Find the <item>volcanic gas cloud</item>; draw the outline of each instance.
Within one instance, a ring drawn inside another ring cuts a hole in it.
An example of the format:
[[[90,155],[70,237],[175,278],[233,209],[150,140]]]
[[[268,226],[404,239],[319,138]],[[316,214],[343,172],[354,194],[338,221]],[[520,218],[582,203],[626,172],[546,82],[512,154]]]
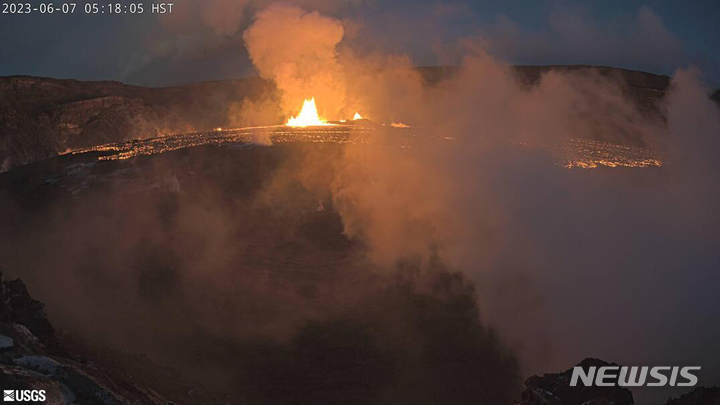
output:
[[[671,90],[658,108],[662,115],[642,111],[619,84],[591,68],[548,72],[531,85],[521,82],[510,67],[487,52],[488,37],[464,38],[459,67],[449,71],[446,79],[431,84],[414,69],[408,56],[356,50],[343,40],[342,22],[294,7],[276,5],[263,10],[243,35],[259,74],[276,82],[285,116],[296,114],[304,99],[315,97],[322,117],[339,120],[360,109],[381,123],[401,122],[429,129],[454,141],[407,151],[348,147],[332,184],[334,205],[343,219],[344,233],[368,247],[367,256],[377,265],[386,269],[409,260],[424,268],[438,262],[461,271],[477,282],[482,313],[517,352],[527,369],[537,371],[549,364],[565,365],[600,346],[607,357],[635,363],[661,358],[670,363],[681,358],[673,339],[698,340],[694,332],[665,333],[661,338],[642,325],[651,319],[673,331],[671,319],[710,299],[712,293],[702,281],[719,258],[710,246],[717,247],[718,214],[709,208],[717,203],[718,164],[706,153],[717,145],[720,126],[718,110],[695,68],[681,69],[673,76]],[[546,166],[546,157],[539,151],[519,152],[509,144],[546,145],[581,138],[647,146],[666,153],[663,175],[634,173],[581,177],[577,172]],[[643,350],[610,332],[616,328],[630,330],[657,343],[656,348]],[[612,316],[600,309],[609,303],[604,291],[613,291],[613,304],[628,309]],[[697,293],[691,297],[679,292],[675,283],[680,273],[683,285]],[[687,297],[686,306],[676,306],[678,296]],[[706,246],[693,254],[694,247]]]
[[[543,69],[528,81],[492,51],[503,44],[483,32],[439,49],[450,67],[417,70],[411,56],[375,45],[376,34],[363,31],[362,21],[321,14],[307,5],[257,2],[237,13],[203,12],[203,20],[227,36],[247,18],[242,38],[257,72],[268,84],[267,92],[229,108],[236,126],[275,126],[283,131],[306,131],[351,119],[370,118],[377,141],[355,144],[297,143],[193,148],[123,161],[82,162],[67,169],[67,177],[89,172],[91,177],[67,186],[53,177],[41,184],[60,184],[74,193],[60,204],[23,216],[23,210],[43,204],[10,203],[2,254],[9,269],[23,277],[62,326],[115,348],[142,352],[214,387],[263,403],[349,403],[509,403],[518,390],[520,376],[565,369],[590,355],[622,364],[702,364],[706,379],[720,379],[720,356],[713,343],[720,339],[716,307],[720,257],[720,163],[720,113],[696,67],[678,69],[664,98],[651,108],[641,108],[618,78],[591,67]],[[576,139],[656,150],[662,157],[662,167],[585,170],[558,166],[548,151]],[[410,127],[432,136],[399,145],[383,141]],[[394,15],[405,31],[422,36],[425,23],[410,28]],[[110,183],[88,192],[86,186],[99,178]]]

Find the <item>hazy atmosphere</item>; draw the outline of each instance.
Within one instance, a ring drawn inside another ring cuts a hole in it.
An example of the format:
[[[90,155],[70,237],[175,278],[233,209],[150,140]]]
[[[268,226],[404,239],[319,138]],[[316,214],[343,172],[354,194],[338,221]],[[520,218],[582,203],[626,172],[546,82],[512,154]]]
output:
[[[44,387],[62,403],[98,403],[67,375],[89,374],[122,403],[316,403],[539,404],[552,394],[558,405],[589,403],[658,404],[692,391],[693,387],[620,387],[583,391],[545,373],[562,373],[589,357],[628,366],[700,366],[698,387],[720,386],[720,300],[720,159],[720,31],[718,2],[525,2],[177,0],[171,13],[160,15],[0,15],[0,76],[0,86],[0,267],[6,279],[21,278],[32,297],[44,303],[48,319],[19,322],[24,310],[4,309],[0,332],[17,352],[0,353],[3,370],[27,366],[27,356],[46,356],[66,371],[42,374]],[[720,390],[708,388],[680,405],[718,402]],[[40,338],[42,344],[22,343],[18,323]],[[6,380],[25,388],[24,376],[3,371]]]
[[[299,0],[285,2],[334,17],[343,23],[345,30],[343,45],[352,46],[357,52],[375,52],[409,55],[417,66],[456,64],[463,55],[458,43],[470,38],[481,38],[493,54],[512,64],[587,64],[623,67],[671,75],[676,68],[693,64],[701,67],[718,87],[718,61],[720,57],[720,29],[716,20],[720,7],[714,0],[680,3],[675,1],[573,2],[556,1],[538,2],[397,0]],[[255,73],[242,39],[242,32],[252,23],[257,12],[276,1],[268,0],[178,0],[173,13],[157,16],[101,15],[91,19],[81,15],[48,18],[40,15],[4,15],[0,33],[5,40],[0,50],[0,76],[21,74],[87,80],[118,80],[133,84],[159,86],[241,77]]]

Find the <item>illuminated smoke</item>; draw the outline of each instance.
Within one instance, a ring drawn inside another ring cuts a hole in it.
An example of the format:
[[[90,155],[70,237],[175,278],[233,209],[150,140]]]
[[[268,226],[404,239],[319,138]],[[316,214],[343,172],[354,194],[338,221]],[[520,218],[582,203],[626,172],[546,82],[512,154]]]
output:
[[[317,102],[319,113],[328,119],[340,119],[339,114],[345,104],[346,89],[344,68],[338,63],[336,47],[343,37],[344,29],[340,21],[321,15],[317,12],[308,12],[297,6],[286,4],[275,4],[259,12],[255,17],[255,21],[243,34],[250,58],[262,77],[273,80],[281,93],[281,111],[288,116],[298,114],[304,100],[314,97]]]

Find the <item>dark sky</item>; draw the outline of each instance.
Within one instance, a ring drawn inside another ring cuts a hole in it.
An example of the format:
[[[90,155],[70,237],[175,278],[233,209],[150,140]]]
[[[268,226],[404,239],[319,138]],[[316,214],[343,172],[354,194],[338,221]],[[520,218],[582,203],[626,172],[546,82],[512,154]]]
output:
[[[570,3],[558,1],[543,2],[537,1],[323,0],[296,0],[301,6],[340,18],[346,23],[346,43],[359,50],[408,53],[418,65],[456,63],[461,38],[480,40],[495,54],[515,64],[595,64],[617,66],[669,74],[679,67],[694,64],[700,67],[711,84],[718,85],[720,52],[720,1],[586,1]],[[80,1],[74,15],[42,14],[18,15],[0,14],[0,75],[31,75],[90,80],[112,79],[137,84],[156,86],[247,76],[254,73],[242,43],[242,30],[251,22],[255,12],[272,0],[177,0],[173,15],[162,18],[148,12],[149,2],[145,2],[146,12],[141,15],[86,15],[83,10],[85,3]]]

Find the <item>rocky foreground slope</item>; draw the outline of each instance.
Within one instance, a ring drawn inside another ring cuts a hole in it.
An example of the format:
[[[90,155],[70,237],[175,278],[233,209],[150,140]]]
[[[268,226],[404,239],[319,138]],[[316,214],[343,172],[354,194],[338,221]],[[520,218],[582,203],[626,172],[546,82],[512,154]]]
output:
[[[125,404],[129,403],[144,404],[162,404],[167,403],[155,391],[142,387],[118,370],[106,370],[91,361],[65,350],[59,342],[52,326],[47,319],[42,304],[31,298],[23,282],[19,280],[4,280],[0,273],[0,385],[3,390],[45,390],[46,404]]]
[[[45,404],[113,404],[242,403],[241,398],[220,397],[207,394],[200,386],[184,383],[178,375],[149,363],[146,359],[115,353],[89,350],[81,344],[58,337],[47,318],[42,303],[31,298],[22,280],[5,280],[0,272],[0,386],[5,390],[45,390]],[[625,387],[569,387],[571,369],[564,372],[530,377],[525,383],[526,387],[514,405],[630,405],[634,403],[632,393]],[[699,388],[678,398],[668,400],[667,405],[720,405],[720,388]],[[579,366],[605,366],[610,364],[596,359],[585,359]],[[160,387],[166,396],[149,387],[153,384]],[[127,368],[135,371],[134,377],[128,373]]]

